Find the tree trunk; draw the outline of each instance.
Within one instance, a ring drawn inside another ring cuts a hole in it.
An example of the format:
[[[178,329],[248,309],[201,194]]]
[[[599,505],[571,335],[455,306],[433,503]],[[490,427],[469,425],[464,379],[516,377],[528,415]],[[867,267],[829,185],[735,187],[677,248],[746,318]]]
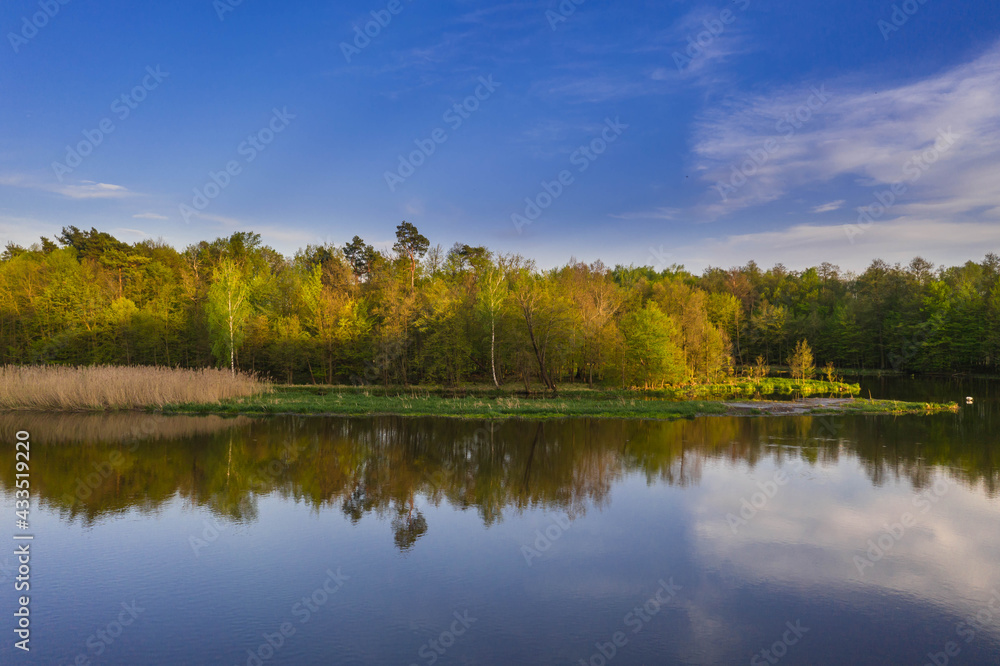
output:
[[[540,350],[535,338],[532,328],[529,325],[529,334],[540,372],[540,376],[544,384],[556,394],[557,389],[547,371],[545,365],[545,356],[544,351]]]
[[[235,376],[235,346],[234,323],[234,316],[232,300],[232,290],[230,285],[228,296],[228,321],[230,346],[231,368],[231,373]]]
[[[491,366],[492,376],[495,386],[499,388],[499,385],[496,374],[495,357],[495,315],[491,314]]]

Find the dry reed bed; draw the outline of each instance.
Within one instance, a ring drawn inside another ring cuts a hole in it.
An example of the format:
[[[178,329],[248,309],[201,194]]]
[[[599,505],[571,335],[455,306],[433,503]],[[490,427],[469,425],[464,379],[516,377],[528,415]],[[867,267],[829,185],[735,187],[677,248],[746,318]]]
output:
[[[195,370],[148,367],[95,366],[89,367],[34,366],[5,366],[0,369],[0,410],[77,411],[140,409],[178,403],[208,403],[249,396],[270,391],[267,383],[254,376],[215,369]]]

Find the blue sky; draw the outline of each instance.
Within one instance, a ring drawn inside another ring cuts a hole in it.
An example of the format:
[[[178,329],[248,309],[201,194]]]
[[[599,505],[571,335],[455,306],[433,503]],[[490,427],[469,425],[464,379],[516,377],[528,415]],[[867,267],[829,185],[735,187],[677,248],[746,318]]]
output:
[[[609,264],[685,264],[689,269],[780,261],[794,269],[829,261],[857,271],[876,257],[904,262],[918,254],[938,263],[956,263],[1000,249],[1000,10],[994,0],[884,2],[880,0],[684,2],[674,0],[498,2],[395,0],[287,3],[264,0],[181,0],[168,3],[8,0],[0,8],[0,238],[28,244],[69,224],[109,231],[128,241],[160,237],[176,246],[252,228],[286,254],[309,243],[344,243],[357,233],[373,244],[389,243],[400,220],[412,222],[435,244],[470,243],[536,258],[544,266],[600,258]]]

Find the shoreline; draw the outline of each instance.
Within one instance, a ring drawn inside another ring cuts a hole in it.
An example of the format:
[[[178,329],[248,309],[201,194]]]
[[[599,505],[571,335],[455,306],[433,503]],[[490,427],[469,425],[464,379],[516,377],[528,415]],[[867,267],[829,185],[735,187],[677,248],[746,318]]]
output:
[[[492,420],[513,419],[541,420],[575,418],[599,418],[671,420],[704,416],[768,416],[825,414],[923,414],[958,411],[958,405],[859,398],[860,386],[836,382],[766,378],[759,381],[744,381],[721,384],[681,386],[642,390],[623,390],[570,385],[559,386],[556,394],[531,385],[522,391],[513,386],[472,385],[456,388],[437,386],[390,387],[305,385],[263,385],[242,397],[185,399],[182,392],[157,396],[153,394],[119,403],[107,400],[51,400],[3,406],[1,413],[86,414],[135,413],[174,415],[263,416],[274,415],[299,415],[349,417],[382,416],[440,417]]]

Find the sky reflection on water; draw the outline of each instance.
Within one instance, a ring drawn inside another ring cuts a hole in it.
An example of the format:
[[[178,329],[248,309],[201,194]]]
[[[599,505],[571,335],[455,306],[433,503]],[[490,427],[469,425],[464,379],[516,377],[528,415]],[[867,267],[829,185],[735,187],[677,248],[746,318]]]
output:
[[[587,421],[478,423],[436,419],[166,419],[141,415],[96,426],[109,434],[99,443],[92,426],[43,416],[32,421],[32,483],[43,505],[35,510],[36,555],[33,561],[33,650],[26,660],[7,640],[0,648],[4,663],[71,664],[78,654],[99,664],[247,664],[268,653],[267,637],[278,644],[262,664],[363,663],[578,663],[655,664],[769,663],[760,650],[782,653],[781,664],[923,664],[953,641],[960,652],[950,663],[996,664],[1000,655],[1000,612],[960,637],[958,624],[985,610],[1000,586],[1000,488],[991,402],[986,413],[897,418],[850,417],[710,418],[676,422]],[[134,599],[143,612],[98,656],[92,639]],[[2,509],[13,513],[12,469],[2,469]],[[26,418],[0,416],[0,431]],[[8,609],[13,595],[7,581],[1,602]]]

